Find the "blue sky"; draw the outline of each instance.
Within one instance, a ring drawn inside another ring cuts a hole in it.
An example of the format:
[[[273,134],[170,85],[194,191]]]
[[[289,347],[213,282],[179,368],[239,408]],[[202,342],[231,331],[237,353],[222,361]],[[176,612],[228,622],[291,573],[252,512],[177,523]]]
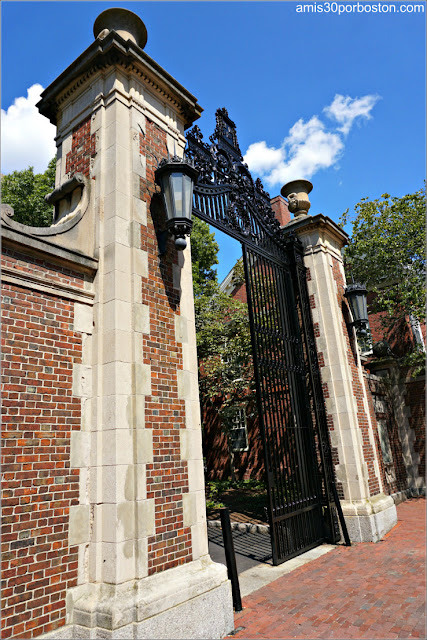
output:
[[[308,177],[314,184],[311,213],[324,213],[336,221],[348,206],[351,210],[362,197],[376,198],[385,192],[400,196],[421,188],[425,175],[425,12],[325,13],[327,3],[317,2],[325,12],[297,13],[299,2],[84,2],[24,2],[3,0],[1,8],[2,86],[2,173],[32,165],[42,171],[52,155],[53,135],[49,125],[38,120],[34,108],[39,86],[46,87],[93,41],[92,24],[99,13],[110,6],[120,6],[136,12],[146,24],[149,39],[144,50],[198,98],[204,112],[198,123],[206,139],[214,130],[216,108],[225,106],[237,126],[240,145],[254,176],[260,175],[271,197],[278,194],[283,183],[292,178]],[[220,279],[225,276],[240,253],[238,244],[220,235]],[[420,4],[425,8],[425,3],[416,1],[380,3],[386,5]]]

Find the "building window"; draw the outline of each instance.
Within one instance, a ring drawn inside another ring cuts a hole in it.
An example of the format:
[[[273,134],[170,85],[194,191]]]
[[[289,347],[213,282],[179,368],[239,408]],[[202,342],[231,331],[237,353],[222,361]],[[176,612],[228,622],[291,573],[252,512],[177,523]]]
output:
[[[240,408],[233,418],[232,421],[230,431],[230,444],[232,452],[240,452],[247,451],[248,449],[247,421],[245,408]]]
[[[420,348],[421,350],[425,352],[425,347],[424,340],[420,324],[418,320],[412,315],[409,316],[410,324],[411,328],[416,346]]]

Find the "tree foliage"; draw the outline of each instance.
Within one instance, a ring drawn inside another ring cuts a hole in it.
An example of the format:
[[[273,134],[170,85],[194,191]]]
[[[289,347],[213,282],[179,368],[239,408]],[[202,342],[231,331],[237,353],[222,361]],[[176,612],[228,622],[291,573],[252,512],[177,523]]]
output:
[[[14,210],[14,220],[26,225],[38,227],[44,227],[52,225],[52,206],[47,204],[44,200],[44,196],[53,191],[55,187],[56,157],[50,161],[45,173],[35,174],[34,169],[31,165],[28,169],[17,171],[2,176],[1,183],[1,193],[2,203],[10,205]]]
[[[353,216],[346,211],[339,222],[344,225],[351,222],[352,231],[350,240],[344,255],[348,280],[355,279],[365,283],[369,291],[375,294],[371,304],[371,312],[384,312],[384,325],[390,329],[396,322],[407,314],[411,314],[422,322],[425,318],[425,236],[424,232],[426,204],[425,187],[416,192],[399,198],[384,194],[381,199],[371,200],[364,198],[357,204]]]
[[[208,295],[216,290],[217,282],[217,272],[213,267],[218,264],[218,256],[219,247],[215,239],[215,235],[209,231],[209,226],[206,222],[194,217],[191,238],[192,268],[194,293],[196,299],[202,294]]]
[[[230,415],[230,407],[236,410],[250,398],[254,390],[254,382],[251,343],[247,305],[234,299],[229,295],[221,291],[218,286],[213,295],[204,295],[195,301],[196,305],[196,321],[197,343],[199,362],[199,378],[200,392],[204,403],[219,406],[219,412],[225,417]]]
[[[201,402],[204,406],[213,405],[220,415],[226,428],[232,419],[232,414],[237,412],[242,404],[246,403],[254,390],[250,335],[247,305],[240,302],[221,290],[217,278],[217,273],[214,267],[218,262],[218,247],[214,234],[210,232],[208,224],[195,218],[191,238],[197,344],[199,367],[199,387]]]

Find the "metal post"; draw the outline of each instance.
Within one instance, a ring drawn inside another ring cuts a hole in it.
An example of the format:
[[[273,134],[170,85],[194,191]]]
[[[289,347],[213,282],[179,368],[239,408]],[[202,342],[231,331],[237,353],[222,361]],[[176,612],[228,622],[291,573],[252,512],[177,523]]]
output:
[[[221,508],[220,511],[221,525],[222,529],[228,577],[231,582],[232,589],[233,605],[236,612],[242,611],[242,606],[238,576],[236,562],[234,547],[231,528],[229,511],[228,508]]]
[[[351,546],[351,542],[349,536],[341,505],[338,495],[337,489],[334,480],[332,483],[332,489],[337,510],[341,526],[345,541],[346,546]]]

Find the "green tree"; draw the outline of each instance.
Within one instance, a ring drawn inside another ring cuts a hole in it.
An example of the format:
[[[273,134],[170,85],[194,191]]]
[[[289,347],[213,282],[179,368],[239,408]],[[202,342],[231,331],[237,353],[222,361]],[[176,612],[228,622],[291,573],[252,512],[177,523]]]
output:
[[[219,247],[215,239],[215,234],[210,232],[208,223],[197,218],[193,218],[193,226],[191,236],[192,267],[194,294],[196,299],[203,294],[207,295],[215,291],[217,284],[217,272],[213,267],[218,264],[218,256]]]
[[[248,403],[254,412],[254,398],[255,386],[247,305],[240,302],[224,292],[216,284],[216,291],[211,295],[203,295],[195,299],[197,347],[199,362],[199,388],[201,404],[206,408],[212,407],[219,417],[223,431],[228,435],[241,409],[247,414]],[[229,436],[228,438],[231,478],[235,481],[234,462],[234,454]]]
[[[398,321],[410,313],[421,322],[425,320],[425,236],[424,231],[426,203],[425,187],[416,192],[399,198],[385,194],[379,199],[371,201],[364,197],[355,207],[353,216],[346,211],[339,222],[344,225],[350,223],[352,227],[351,236],[344,255],[348,280],[355,279],[365,283],[369,291],[374,294],[370,308],[372,312],[383,312],[383,322],[385,329],[389,329]]]
[[[56,158],[52,158],[45,172],[40,174],[35,174],[33,166],[23,170],[4,175],[1,180],[1,195],[2,203],[10,205],[14,210],[14,220],[23,224],[31,226],[42,227],[50,226],[52,223],[52,206],[47,204],[44,200],[44,196],[53,191],[55,184]]]
[[[194,224],[191,236],[193,279],[195,298],[195,311],[198,359],[199,363],[199,384],[200,400],[203,407],[213,407],[220,418],[223,429],[228,432],[235,416],[254,396],[254,381],[249,323],[247,305],[240,302],[221,290],[217,278],[217,273],[214,267],[218,262],[217,256],[219,248],[214,236],[209,230],[208,224],[196,218]],[[236,272],[240,274],[241,269],[239,261],[236,266]],[[233,453],[230,448],[230,458],[232,462]],[[234,466],[231,461],[232,476],[234,472]]]
[[[214,233],[210,232],[208,224],[195,217],[193,224],[191,239],[193,282],[195,297],[195,311],[201,399],[203,404],[220,404],[224,408],[237,403],[248,394],[253,376],[252,372],[251,349],[247,305],[236,300],[221,290],[217,278],[217,273],[214,267],[218,262],[218,253],[219,249]],[[238,261],[236,270],[240,273]]]
[[[254,390],[254,382],[251,343],[247,305],[237,300],[220,290],[218,285],[216,291],[211,295],[202,295],[196,302],[196,321],[197,343],[199,362],[199,376],[200,392],[204,403],[217,406],[221,414],[230,416],[230,409],[236,406],[236,413],[240,405],[248,400]]]

